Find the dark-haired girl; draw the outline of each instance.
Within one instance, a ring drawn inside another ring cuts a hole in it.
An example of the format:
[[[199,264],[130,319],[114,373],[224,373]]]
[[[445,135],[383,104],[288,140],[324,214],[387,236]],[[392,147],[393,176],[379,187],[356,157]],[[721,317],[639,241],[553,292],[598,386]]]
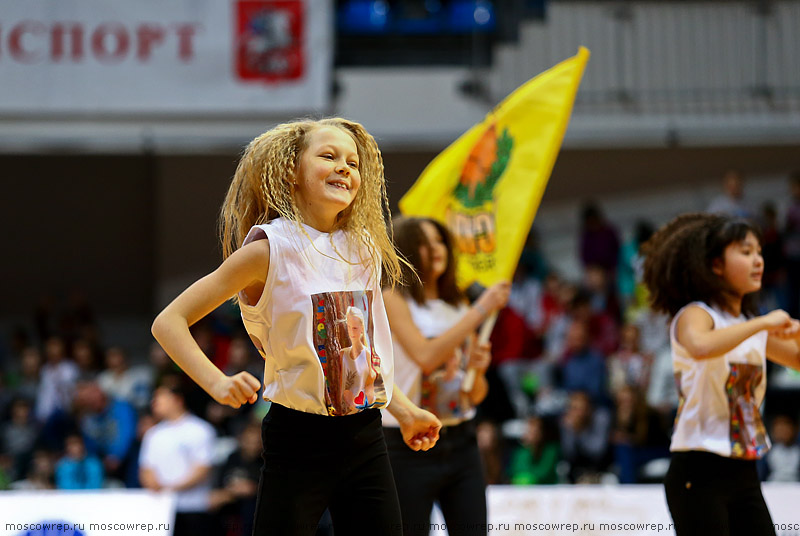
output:
[[[766,359],[800,370],[800,324],[781,309],[759,316],[755,302],[755,293],[760,289],[764,267],[758,230],[749,221],[711,214],[688,214],[676,218],[661,229],[644,246],[644,280],[651,294],[653,308],[672,315],[670,334],[673,365],[680,401],[671,442],[672,460],[665,482],[667,501],[678,535],[774,535],[775,531],[761,491],[756,471],[756,461],[771,447],[760,413],[766,387]]]
[[[431,510],[434,502],[439,504],[451,535],[483,535],[487,532],[485,486],[474,425],[475,407],[488,393],[485,373],[490,361],[489,345],[475,342],[474,332],[488,314],[505,306],[511,286],[507,283],[499,283],[486,290],[470,308],[455,282],[455,262],[449,234],[441,224],[429,219],[399,218],[394,221],[394,240],[398,250],[416,270],[418,277],[406,266],[401,286],[384,290],[384,301],[392,333],[395,361],[395,380],[398,387],[420,406],[436,414],[443,424],[438,447],[426,452],[404,452],[401,434],[392,416],[384,413],[385,434],[400,501],[404,536],[429,535]],[[477,372],[473,386],[465,385],[464,380],[470,367]]]

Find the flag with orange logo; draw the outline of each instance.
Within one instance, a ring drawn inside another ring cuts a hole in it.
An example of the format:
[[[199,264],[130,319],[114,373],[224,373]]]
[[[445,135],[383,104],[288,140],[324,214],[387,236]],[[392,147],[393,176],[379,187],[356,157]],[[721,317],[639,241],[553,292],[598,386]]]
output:
[[[458,283],[463,289],[474,282],[487,286],[512,277],[561,145],[581,78],[590,53],[582,46],[577,55],[564,61],[522,85],[490,112],[482,122],[474,126],[449,146],[429,164],[409,191],[398,203],[404,215],[429,217],[444,223],[452,233],[457,246],[459,262],[457,271]]]

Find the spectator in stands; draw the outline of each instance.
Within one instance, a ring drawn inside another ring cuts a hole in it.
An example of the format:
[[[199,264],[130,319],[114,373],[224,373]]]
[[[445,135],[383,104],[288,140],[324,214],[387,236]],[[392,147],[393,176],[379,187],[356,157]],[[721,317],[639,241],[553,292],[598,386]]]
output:
[[[558,483],[557,465],[560,459],[560,448],[557,423],[550,419],[545,419],[539,416],[530,416],[527,422],[527,426],[521,440],[521,445],[517,447],[512,455],[509,470],[510,483],[517,485],[533,485],[554,484]]]
[[[608,316],[616,323],[621,317],[621,312],[619,300],[616,291],[616,286],[604,267],[595,264],[584,267],[583,288],[588,295],[592,314]]]
[[[568,327],[572,320],[572,313],[574,304],[579,291],[578,286],[566,281],[560,281],[555,294],[555,302],[550,320],[544,330],[543,334],[544,342],[544,356],[547,361],[554,362],[560,361],[564,353],[564,343]]]
[[[547,275],[542,283],[532,278],[524,278],[521,282],[517,276],[512,284],[508,306],[501,311],[491,337],[493,351],[492,365],[497,367],[498,374],[502,380],[509,400],[518,418],[527,418],[535,399],[541,390],[553,387],[553,364],[544,352],[545,334],[550,330],[551,324],[564,314],[560,297],[562,281],[554,271]]]
[[[582,289],[576,293],[571,304],[569,314],[572,321],[582,321],[587,327],[590,346],[605,357],[617,350],[619,342],[619,329],[617,319],[607,311],[600,309],[595,309],[592,304],[592,292]]]
[[[36,397],[35,415],[42,425],[42,445],[53,451],[60,452],[64,447],[63,442],[66,434],[74,425],[71,413],[72,398],[75,385],[79,375],[79,370],[75,363],[68,359],[65,352],[66,347],[63,339],[59,337],[52,337],[45,342],[45,353],[46,361],[41,370],[41,379]]]
[[[139,479],[140,468],[139,464],[140,460],[141,445],[145,434],[158,422],[151,412],[147,411],[139,415],[136,432],[136,438],[131,447],[131,452],[129,456],[130,462],[125,473],[125,485],[129,488],[140,488],[142,485]]]
[[[771,424],[770,436],[772,440],[772,446],[764,458],[764,462],[766,469],[766,480],[776,482],[800,482],[800,446],[797,442],[798,428],[797,420],[787,415],[776,415]]]
[[[647,462],[656,458],[669,457],[669,440],[658,413],[648,406],[640,389],[633,385],[624,385],[615,392],[615,404],[614,423],[611,438],[614,462],[618,469],[619,483],[637,483],[640,468]]]
[[[754,216],[753,212],[744,201],[744,192],[742,175],[738,170],[730,169],[723,174],[722,184],[723,192],[712,199],[707,208],[706,212],[714,214],[720,214],[738,218],[750,219]]]
[[[563,458],[569,465],[568,475],[570,482],[581,483],[599,482],[603,473],[609,465],[609,437],[611,425],[611,417],[607,409],[600,407],[593,407],[589,394],[582,391],[576,391],[570,394],[567,408],[560,421],[561,449]]]
[[[606,388],[606,368],[604,356],[599,353],[589,345],[588,329],[586,323],[581,320],[574,320],[568,330],[566,342],[566,352],[561,370],[562,380],[562,388],[568,392],[577,391],[582,391],[589,395],[594,403],[602,405],[608,403],[608,396]]]
[[[647,403],[661,414],[664,422],[671,422],[674,418],[678,409],[679,399],[672,363],[672,354],[669,346],[661,349],[654,354],[651,368],[649,385],[646,396]]]
[[[607,362],[609,386],[609,391],[612,395],[625,386],[633,386],[645,393],[649,385],[652,356],[644,353],[640,350],[640,335],[638,326],[631,324],[627,324],[621,329],[620,348],[608,358]]]
[[[58,412],[65,412],[69,410],[71,403],[73,390],[79,374],[79,370],[75,363],[67,359],[64,341],[59,337],[50,337],[45,344],[45,355],[46,361],[41,371],[41,380],[37,396],[36,416],[41,422],[45,422]]]
[[[19,371],[19,375],[16,379],[14,388],[14,395],[25,398],[31,401],[35,401],[39,391],[40,379],[40,373],[42,365],[42,359],[39,350],[33,346],[29,346],[22,351]]]
[[[95,352],[95,348],[88,340],[80,338],[75,341],[72,345],[72,353],[73,359],[79,370],[79,378],[82,380],[93,380],[97,375],[100,369],[99,359]]]
[[[55,474],[56,488],[64,490],[99,489],[103,486],[104,475],[102,462],[95,456],[87,454],[83,440],[79,434],[69,434],[65,441],[65,455],[56,463]]]
[[[28,471],[32,454],[38,438],[39,430],[37,423],[32,417],[32,402],[25,398],[18,397],[12,401],[9,413],[10,419],[0,426],[0,452],[9,455],[12,460],[10,475],[12,479],[22,478]]]
[[[639,247],[654,233],[654,228],[648,221],[638,220],[635,224],[633,235],[621,246],[616,285],[619,297],[622,302],[623,313],[627,314],[628,307],[640,305],[643,287],[641,283],[641,267],[643,259]]]
[[[77,386],[75,398],[75,406],[80,415],[80,429],[84,437],[87,451],[101,459],[107,475],[121,480],[125,479],[125,471],[132,445],[135,439],[137,417],[134,408],[126,401],[108,396],[95,381],[82,381]]]
[[[106,349],[105,360],[105,370],[98,375],[97,380],[98,384],[107,395],[126,401],[132,405],[139,411],[145,410],[149,404],[152,388],[151,371],[141,367],[129,368],[126,355],[122,347],[114,346]]]
[[[32,461],[25,479],[12,482],[11,489],[21,491],[42,490],[54,488],[54,463],[52,454],[48,450],[41,449],[33,452]]]
[[[213,427],[206,422],[187,411],[182,387],[178,377],[165,377],[161,386],[155,390],[152,403],[153,415],[161,421],[145,433],[140,452],[140,482],[146,488],[154,491],[169,490],[175,492],[177,497],[174,536],[194,536],[198,534],[215,534],[216,518],[207,511],[210,505],[212,457],[215,437]]]
[[[506,477],[504,471],[504,464],[503,439],[501,435],[499,426],[494,422],[489,420],[485,420],[478,423],[476,427],[476,436],[481,457],[485,480],[488,485],[506,484]]]
[[[238,534],[252,534],[255,511],[257,489],[260,477],[261,459],[261,426],[256,422],[252,422],[243,429],[238,438],[238,447],[228,458],[220,470],[215,489],[212,493],[212,504],[214,508],[219,508],[223,523],[228,528],[239,527]]]
[[[581,217],[580,242],[580,258],[584,267],[595,265],[604,268],[613,281],[616,277],[617,264],[619,257],[619,235],[615,227],[606,219],[599,206],[593,202],[588,202],[583,207]]]

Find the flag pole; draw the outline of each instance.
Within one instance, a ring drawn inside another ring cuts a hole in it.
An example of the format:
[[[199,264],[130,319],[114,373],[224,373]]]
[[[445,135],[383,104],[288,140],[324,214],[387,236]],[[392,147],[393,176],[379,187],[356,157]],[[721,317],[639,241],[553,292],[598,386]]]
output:
[[[488,342],[496,322],[498,315],[499,314],[495,311],[485,320],[480,329],[477,344],[484,344]],[[469,368],[462,382],[461,389],[464,392],[468,392],[472,391],[477,374],[477,370],[474,368]]]

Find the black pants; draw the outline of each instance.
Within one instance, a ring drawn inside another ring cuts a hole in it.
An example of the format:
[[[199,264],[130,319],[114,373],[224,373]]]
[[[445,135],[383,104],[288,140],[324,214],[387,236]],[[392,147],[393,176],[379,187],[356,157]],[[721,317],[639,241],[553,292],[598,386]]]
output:
[[[689,451],[673,453],[672,460],[665,479],[665,487],[668,506],[674,522],[677,536],[709,535],[720,536],[775,536],[775,530],[768,510],[762,495],[756,469],[756,462],[729,458],[706,452]]]
[[[440,504],[449,536],[483,536],[487,534],[486,487],[476,438],[474,421],[469,421],[459,425],[442,428],[439,440],[434,448],[425,452],[414,452],[404,444],[399,428],[385,428],[386,439],[400,499],[404,536],[427,536],[431,529],[430,518],[434,501]]]
[[[350,416],[331,417],[295,411],[273,403],[262,424],[263,464],[259,485],[253,535],[259,536],[297,536],[314,534],[319,520],[326,507],[330,510],[336,536],[402,535],[398,500],[382,430],[380,410],[369,410]]]

